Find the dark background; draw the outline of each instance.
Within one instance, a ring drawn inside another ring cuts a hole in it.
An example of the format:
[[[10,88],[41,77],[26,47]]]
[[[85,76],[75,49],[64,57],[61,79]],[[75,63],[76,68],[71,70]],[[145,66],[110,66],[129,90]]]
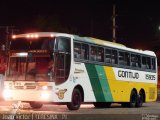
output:
[[[62,32],[81,35],[82,36],[90,36],[111,41],[112,41],[112,5],[116,3],[116,23],[117,27],[116,34],[117,42],[128,46],[133,48],[144,49],[148,49],[156,51],[159,49],[160,33],[158,27],[160,24],[160,2],[149,1],[123,0],[111,1],[113,0],[73,0],[75,1],[67,0],[8,0],[0,0],[0,26],[14,26],[13,33],[21,33],[32,32],[45,31]],[[6,36],[5,28],[0,28],[0,42],[2,43],[6,40]],[[9,33],[13,32],[10,28]]]

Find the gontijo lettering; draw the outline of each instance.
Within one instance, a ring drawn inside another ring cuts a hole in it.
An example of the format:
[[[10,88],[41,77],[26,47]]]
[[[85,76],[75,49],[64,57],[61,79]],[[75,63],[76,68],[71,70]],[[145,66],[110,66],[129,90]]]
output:
[[[139,78],[139,73],[137,72],[131,72],[120,70],[118,72],[118,77],[126,78],[130,78],[137,79]]]

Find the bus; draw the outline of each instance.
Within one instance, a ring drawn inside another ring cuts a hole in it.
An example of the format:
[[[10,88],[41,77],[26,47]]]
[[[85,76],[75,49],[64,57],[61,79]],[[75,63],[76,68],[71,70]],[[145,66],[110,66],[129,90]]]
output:
[[[146,50],[140,50],[129,48],[124,45],[90,37],[81,37],[81,36],[64,33],[48,32],[38,32],[34,33],[30,33],[14,35],[11,40],[7,67],[3,94],[6,101],[17,101],[28,102],[32,108],[40,108],[47,103],[68,105],[67,106],[69,110],[78,110],[82,103],[86,103],[93,104],[97,108],[105,108],[110,107],[112,103],[118,103],[122,105],[122,107],[141,107],[144,102],[151,102],[156,101],[157,95],[157,59],[154,52]]]

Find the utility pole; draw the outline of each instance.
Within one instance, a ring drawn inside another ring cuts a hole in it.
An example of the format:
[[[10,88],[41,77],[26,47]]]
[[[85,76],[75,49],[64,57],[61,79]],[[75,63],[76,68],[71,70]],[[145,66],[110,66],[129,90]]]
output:
[[[116,42],[116,5],[114,3],[113,7],[113,11],[112,22],[113,23],[112,26],[113,34],[112,38],[113,42]]]

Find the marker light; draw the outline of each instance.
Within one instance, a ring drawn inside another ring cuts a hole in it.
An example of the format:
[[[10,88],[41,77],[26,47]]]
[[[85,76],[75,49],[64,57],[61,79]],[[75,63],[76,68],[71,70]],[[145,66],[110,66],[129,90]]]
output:
[[[38,34],[35,34],[34,37],[37,38],[39,37]]]
[[[25,36],[28,38],[30,38],[30,35]]]
[[[29,36],[32,38],[35,36],[32,34]]]
[[[30,34],[26,35],[26,38],[38,38],[40,36],[37,34],[33,34],[29,35]]]
[[[16,37],[16,35],[14,35],[13,34],[12,39],[15,39]]]
[[[54,37],[54,35],[52,34],[49,36]]]
[[[25,57],[29,54],[27,53],[16,53],[18,56]]]

